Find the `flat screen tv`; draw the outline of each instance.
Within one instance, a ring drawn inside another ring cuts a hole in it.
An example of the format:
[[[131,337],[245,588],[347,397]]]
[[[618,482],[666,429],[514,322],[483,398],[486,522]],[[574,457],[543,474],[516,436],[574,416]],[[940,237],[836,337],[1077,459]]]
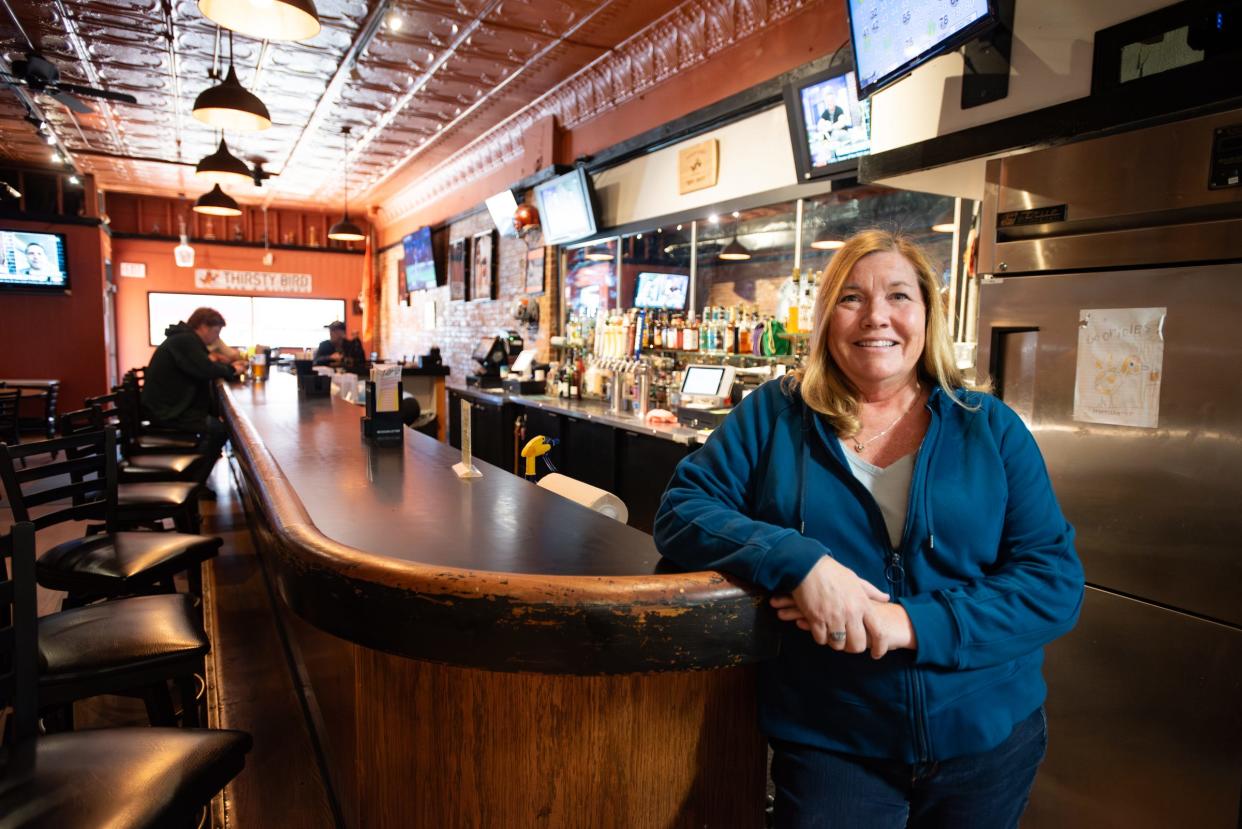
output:
[[[865,98],[903,77],[920,64],[954,49],[993,26],[998,21],[994,0],[939,0],[935,2],[915,2],[911,0],[847,0],[851,31],[851,39],[859,96]]]
[[[593,209],[590,183],[584,169],[580,167],[571,172],[536,186],[535,191],[545,245],[552,245],[569,243],[595,234],[597,230],[596,217]]]
[[[486,199],[485,203],[493,222],[501,236],[515,238],[517,234],[514,224],[514,214],[517,209],[517,202],[511,190],[506,189],[500,193]]]
[[[65,238],[64,234],[11,230],[0,230],[0,290],[20,292],[35,292],[64,293],[69,287],[69,276],[67,268]]]
[[[799,180],[840,177],[857,171],[858,158],[870,152],[870,108],[868,100],[858,100],[853,71],[838,68],[824,71],[785,85],[784,92],[786,110]]]
[[[437,283],[437,276],[432,247],[431,227],[425,226],[403,238],[403,250],[406,291],[411,292],[435,287]]]
[[[637,280],[633,305],[640,308],[650,308],[676,310],[685,310],[688,294],[689,274],[679,273],[639,272]]]

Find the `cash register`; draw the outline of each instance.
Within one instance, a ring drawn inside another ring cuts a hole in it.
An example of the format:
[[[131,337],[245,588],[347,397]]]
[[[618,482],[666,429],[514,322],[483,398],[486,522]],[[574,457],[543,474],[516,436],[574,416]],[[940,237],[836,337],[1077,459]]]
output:
[[[715,429],[731,411],[731,395],[736,373],[734,367],[721,365],[690,365],[685,370],[680,390],[680,404],[677,409],[677,419],[680,424],[694,429]]]
[[[506,367],[522,352],[524,343],[522,338],[514,331],[508,330],[496,335],[482,337],[472,353],[472,357],[478,365],[474,372],[466,377],[467,386],[485,389],[501,390],[503,385],[501,368]]]

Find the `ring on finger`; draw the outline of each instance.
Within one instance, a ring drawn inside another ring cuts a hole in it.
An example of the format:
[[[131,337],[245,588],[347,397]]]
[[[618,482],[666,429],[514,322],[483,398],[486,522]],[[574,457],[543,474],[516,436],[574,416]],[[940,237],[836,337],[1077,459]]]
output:
[[[829,637],[832,641],[837,642],[842,642],[846,639],[847,635],[846,631],[833,631],[829,633]]]

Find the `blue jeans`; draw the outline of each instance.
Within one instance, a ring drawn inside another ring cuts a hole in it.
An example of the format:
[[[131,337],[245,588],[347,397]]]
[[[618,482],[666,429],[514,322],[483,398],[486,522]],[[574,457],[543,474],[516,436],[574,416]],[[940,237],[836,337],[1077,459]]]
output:
[[[1017,725],[1006,741],[986,752],[933,763],[912,764],[852,756],[773,739],[772,775],[776,790],[775,823],[778,829],[902,829],[1007,829],[1017,827],[1047,745],[1046,718],[1042,707]]]

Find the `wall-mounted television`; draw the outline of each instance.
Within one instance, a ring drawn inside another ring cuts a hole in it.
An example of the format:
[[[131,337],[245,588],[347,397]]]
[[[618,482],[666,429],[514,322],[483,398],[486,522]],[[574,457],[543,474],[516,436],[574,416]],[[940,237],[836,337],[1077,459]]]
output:
[[[403,255],[406,290],[410,292],[436,287],[437,282],[437,272],[433,253],[431,227],[425,226],[403,238]]]
[[[8,291],[62,293],[69,288],[69,276],[67,267],[65,238],[64,234],[11,230],[0,230],[0,289]]]
[[[553,245],[569,243],[595,234],[597,230],[596,218],[592,203],[592,194],[589,180],[584,169],[580,167],[571,172],[536,186],[535,192],[545,244]]]
[[[638,275],[633,303],[634,307],[676,310],[684,310],[688,297],[689,275],[682,273],[640,272]]]
[[[859,158],[870,151],[870,103],[857,97],[853,71],[838,68],[824,71],[785,85],[784,92],[786,110],[799,180],[841,177],[856,172]]]
[[[997,21],[995,0],[960,0],[919,3],[908,0],[847,0],[851,31],[851,39],[859,96],[865,98],[903,77],[920,64],[954,49],[992,27]]]
[[[515,238],[517,234],[514,224],[514,215],[518,205],[516,199],[511,190],[506,189],[500,193],[486,199],[485,203],[493,222],[501,236]]]

